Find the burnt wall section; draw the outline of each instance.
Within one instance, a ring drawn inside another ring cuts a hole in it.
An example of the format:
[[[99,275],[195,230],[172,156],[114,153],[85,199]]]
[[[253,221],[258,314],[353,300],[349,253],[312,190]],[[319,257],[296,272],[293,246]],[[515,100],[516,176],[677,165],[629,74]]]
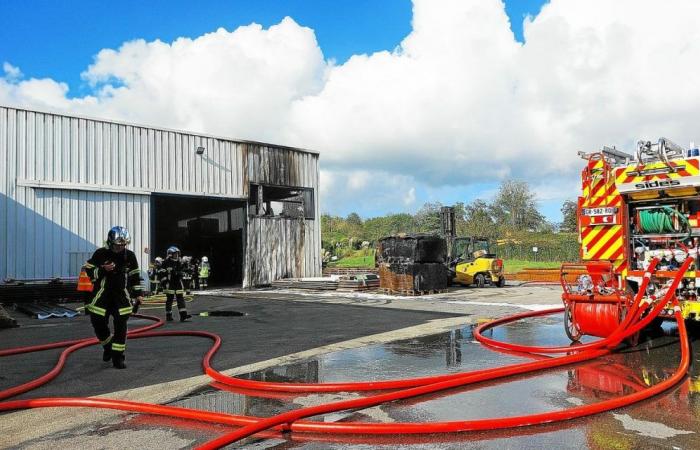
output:
[[[243,287],[249,287],[267,285],[273,281],[283,278],[314,277],[321,276],[320,245],[320,234],[318,230],[317,221],[297,219],[250,217],[247,232],[247,239],[246,260]]]

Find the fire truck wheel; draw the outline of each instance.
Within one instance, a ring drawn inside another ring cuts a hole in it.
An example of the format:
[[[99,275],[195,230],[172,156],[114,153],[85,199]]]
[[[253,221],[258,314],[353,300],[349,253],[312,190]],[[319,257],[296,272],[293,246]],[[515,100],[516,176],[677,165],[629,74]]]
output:
[[[576,342],[581,338],[581,333],[574,322],[574,319],[570,309],[570,305],[566,305],[564,313],[564,317],[565,331],[567,335],[571,341]]]
[[[497,287],[501,288],[505,286],[506,282],[505,276],[501,275],[499,278],[499,280],[497,283]]]
[[[474,283],[475,287],[479,288],[483,288],[485,285],[485,277],[483,274],[479,273],[480,274],[476,274],[474,278]]]

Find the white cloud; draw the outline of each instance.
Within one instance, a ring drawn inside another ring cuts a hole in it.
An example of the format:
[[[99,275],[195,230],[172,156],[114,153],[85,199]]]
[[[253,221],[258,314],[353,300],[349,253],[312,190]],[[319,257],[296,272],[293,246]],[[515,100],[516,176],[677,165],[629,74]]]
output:
[[[22,73],[20,69],[19,68],[14,66],[7,62],[3,62],[3,70],[5,73],[5,77],[9,80],[17,80],[21,78],[22,77]]]
[[[416,197],[416,191],[415,187],[411,187],[405,194],[402,199],[404,206],[411,206],[415,203]]]
[[[267,30],[253,23],[230,32],[223,29],[195,38],[180,38],[171,43],[132,41],[115,50],[103,49],[82,76],[94,88],[91,96],[69,99],[67,85],[50,79],[23,79],[19,69],[6,62],[0,82],[0,102],[68,110],[80,113],[305,147],[322,151],[322,208],[331,212],[344,201],[396,210],[420,203],[426,190],[491,182],[510,177],[529,180],[545,201],[574,197],[580,165],[575,151],[595,149],[606,143],[629,147],[639,138],[669,137],[681,144],[700,140],[695,122],[700,113],[700,29],[694,24],[700,13],[700,2],[689,0],[628,0],[550,1],[537,17],[525,19],[525,45],[515,41],[501,0],[414,0],[413,30],[395,50],[354,56],[341,66],[325,60],[312,31],[287,18]]]
[[[348,189],[355,191],[361,190],[367,187],[371,182],[371,174],[367,171],[355,171],[350,173],[348,177],[347,184]]]

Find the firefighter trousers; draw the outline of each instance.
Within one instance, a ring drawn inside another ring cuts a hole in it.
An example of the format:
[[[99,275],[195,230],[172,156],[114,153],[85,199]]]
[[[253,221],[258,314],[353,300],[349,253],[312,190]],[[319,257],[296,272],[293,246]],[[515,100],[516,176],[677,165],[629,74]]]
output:
[[[166,314],[172,314],[172,308],[173,302],[176,298],[177,302],[177,305],[179,313],[182,314],[187,312],[186,307],[186,303],[184,297],[182,293],[179,292],[175,294],[169,293],[166,294],[166,302],[165,306]]]
[[[120,315],[118,308],[115,306],[113,307],[108,307],[104,316],[99,315],[91,312],[90,317],[95,334],[101,345],[105,348],[111,348],[112,353],[124,353],[127,331],[127,323],[129,315]],[[113,317],[114,333],[112,334],[109,327],[109,319],[111,315]]]

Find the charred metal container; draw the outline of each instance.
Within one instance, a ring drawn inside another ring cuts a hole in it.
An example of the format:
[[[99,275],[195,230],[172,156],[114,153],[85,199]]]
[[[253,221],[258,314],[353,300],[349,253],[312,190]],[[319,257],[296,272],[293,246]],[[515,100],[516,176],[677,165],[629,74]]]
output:
[[[415,235],[402,235],[383,238],[379,241],[378,250],[380,288],[391,293],[418,294],[446,289],[448,282],[448,271],[445,264],[447,256],[446,240],[439,236],[427,234],[417,234]]]
[[[388,263],[443,263],[446,261],[447,249],[445,239],[436,235],[426,234],[417,234],[413,235],[402,235],[386,237],[379,240],[378,249],[378,255],[381,262]]]

